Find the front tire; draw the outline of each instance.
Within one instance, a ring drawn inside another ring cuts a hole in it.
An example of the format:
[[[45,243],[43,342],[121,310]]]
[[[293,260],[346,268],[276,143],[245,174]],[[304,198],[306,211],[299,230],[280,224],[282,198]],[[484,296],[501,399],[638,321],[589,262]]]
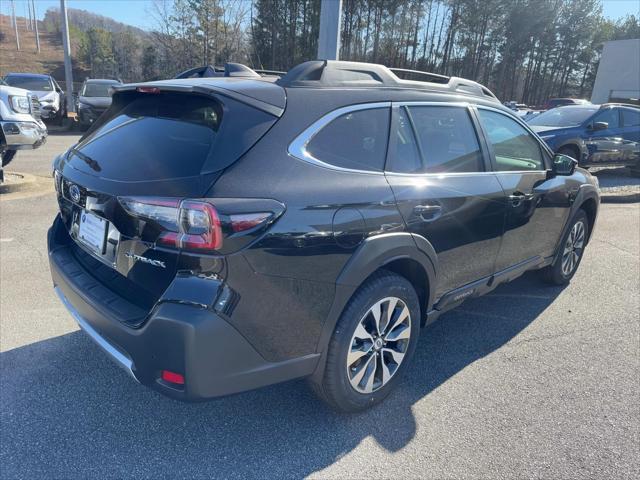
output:
[[[587,216],[584,210],[580,209],[573,218],[571,225],[565,234],[559,247],[559,251],[553,264],[541,270],[542,277],[548,283],[556,285],[565,285],[569,283],[575,274],[582,259],[589,231],[589,224]]]
[[[328,346],[326,362],[323,378],[319,381],[312,381],[312,386],[318,396],[336,410],[343,412],[355,412],[365,410],[384,400],[398,383],[415,350],[420,330],[420,303],[415,290],[405,278],[389,271],[380,271],[365,282],[348,303],[337,324]]]
[[[579,155],[577,149],[569,146],[567,146],[560,148],[561,149],[557,152],[560,154],[568,156],[572,158],[577,161],[579,161],[580,160]]]

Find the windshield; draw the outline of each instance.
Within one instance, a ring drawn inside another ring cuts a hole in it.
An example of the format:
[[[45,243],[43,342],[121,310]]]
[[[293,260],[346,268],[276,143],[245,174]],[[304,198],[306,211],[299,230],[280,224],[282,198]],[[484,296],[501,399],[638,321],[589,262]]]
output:
[[[588,108],[582,107],[568,106],[566,107],[559,107],[545,112],[531,119],[528,123],[532,125],[558,127],[567,127],[580,125],[598,110],[598,107]]]
[[[109,88],[117,82],[112,83],[86,83],[83,88],[79,96],[90,97],[109,97]]]
[[[35,91],[52,91],[53,88],[49,79],[45,78],[12,75],[5,78],[5,82],[10,86],[21,88],[28,90]]]

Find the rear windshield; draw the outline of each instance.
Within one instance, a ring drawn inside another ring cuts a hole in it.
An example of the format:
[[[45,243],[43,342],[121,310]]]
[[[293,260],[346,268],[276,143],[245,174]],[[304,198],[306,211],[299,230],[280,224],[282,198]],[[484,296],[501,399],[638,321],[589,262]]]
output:
[[[135,100],[78,145],[75,150],[96,162],[102,175],[108,178],[139,179],[155,179],[192,176],[198,174],[215,140],[222,118],[222,110],[220,104],[214,100],[197,96],[159,95],[149,95]]]
[[[37,91],[52,91],[53,89],[50,81],[45,78],[12,75],[5,78],[6,83],[11,86],[28,90]]]

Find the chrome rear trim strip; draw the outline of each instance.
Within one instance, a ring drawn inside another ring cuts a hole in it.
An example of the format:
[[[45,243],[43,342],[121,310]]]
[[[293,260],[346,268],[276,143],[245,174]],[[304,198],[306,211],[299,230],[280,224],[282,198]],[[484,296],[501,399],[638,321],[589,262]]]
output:
[[[131,376],[135,381],[139,383],[133,371],[133,361],[110,343],[91,326],[79,313],[68,300],[57,286],[53,289],[79,326],[105,353]]]

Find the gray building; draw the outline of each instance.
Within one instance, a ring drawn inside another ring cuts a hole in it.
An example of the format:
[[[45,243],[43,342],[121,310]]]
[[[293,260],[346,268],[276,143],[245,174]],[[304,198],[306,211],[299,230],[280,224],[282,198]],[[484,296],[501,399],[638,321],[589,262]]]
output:
[[[598,69],[591,99],[592,103],[599,104],[612,101],[619,102],[628,102],[640,104],[640,39],[631,39],[605,42],[602,55]]]

